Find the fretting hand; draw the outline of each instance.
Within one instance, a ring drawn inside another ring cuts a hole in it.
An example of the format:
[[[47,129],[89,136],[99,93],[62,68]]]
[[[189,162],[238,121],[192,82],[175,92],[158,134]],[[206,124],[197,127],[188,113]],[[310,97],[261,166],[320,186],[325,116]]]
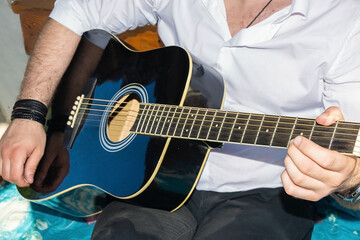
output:
[[[332,150],[326,149],[318,145],[306,138],[298,135],[291,143],[284,161],[285,165],[285,170],[281,176],[285,191],[290,195],[299,198],[312,201],[317,201],[333,192],[346,190],[358,184],[359,172],[359,162],[356,157],[344,155]],[[335,107],[330,107],[316,119],[317,123],[328,126],[339,120],[343,120],[343,116],[339,108]]]

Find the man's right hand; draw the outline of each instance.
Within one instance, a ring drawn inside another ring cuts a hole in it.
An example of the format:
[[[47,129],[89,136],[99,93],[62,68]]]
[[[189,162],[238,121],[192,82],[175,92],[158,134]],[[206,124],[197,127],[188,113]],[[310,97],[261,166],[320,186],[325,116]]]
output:
[[[34,179],[34,175],[39,162],[44,152],[46,140],[46,136],[43,125],[35,121],[23,119],[14,119],[10,124],[0,141],[0,175],[3,179],[16,184],[21,187],[26,187],[33,183]]]

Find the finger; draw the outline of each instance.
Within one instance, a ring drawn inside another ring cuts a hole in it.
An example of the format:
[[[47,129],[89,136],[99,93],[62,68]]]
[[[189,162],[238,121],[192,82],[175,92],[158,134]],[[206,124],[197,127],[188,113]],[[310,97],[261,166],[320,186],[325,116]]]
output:
[[[49,170],[50,167],[53,162],[53,158],[56,157],[51,155],[45,154],[47,155],[43,156],[37,168],[35,177],[34,181],[34,185],[41,187],[48,174]]]
[[[24,175],[26,180],[31,184],[34,182],[34,177],[37,166],[43,154],[43,151],[39,150],[39,148],[38,148],[34,150],[27,160],[25,166],[25,170]]]
[[[285,158],[286,162],[284,163],[295,168],[305,175],[320,182],[325,183],[329,186],[336,187],[339,182],[333,179],[339,179],[339,173],[322,167],[315,161],[302,153],[294,144],[289,146],[288,153],[288,158],[290,159]]]
[[[344,120],[343,114],[342,114],[341,110],[337,107],[333,106],[326,109],[321,115],[316,118],[317,123],[323,125],[328,126],[336,122],[337,121]]]
[[[3,160],[2,167],[2,175],[5,180],[10,181],[10,162],[8,158],[4,158]]]
[[[21,187],[29,186],[29,183],[25,181],[24,176],[24,166],[27,156],[26,152],[22,150],[19,148],[16,149],[15,148],[11,157],[10,170],[10,178],[12,182]]]
[[[343,156],[339,153],[331,150],[326,149],[318,145],[306,138],[301,136],[297,136],[294,140],[293,143],[300,152],[316,163],[321,167],[330,171],[336,171],[334,172],[343,171],[345,167],[351,169],[351,166],[347,166],[348,162],[343,160]]]
[[[307,175],[300,170],[294,163],[290,157],[291,156],[287,156],[284,161],[286,170],[289,177],[294,184],[300,187],[308,189],[311,189],[315,191],[323,191],[326,187],[322,182],[315,178],[313,178]]]
[[[47,192],[51,192],[55,191],[62,182],[67,173],[66,168],[65,170],[60,168],[49,169],[52,171],[51,180],[50,182],[46,182],[46,184],[42,186],[42,191]]]
[[[322,197],[318,195],[313,191],[309,189],[303,188],[300,187],[293,183],[287,172],[288,171],[284,171],[281,176],[281,178],[283,183],[284,189],[287,194],[296,198],[303,199],[311,201],[317,201],[321,199]]]

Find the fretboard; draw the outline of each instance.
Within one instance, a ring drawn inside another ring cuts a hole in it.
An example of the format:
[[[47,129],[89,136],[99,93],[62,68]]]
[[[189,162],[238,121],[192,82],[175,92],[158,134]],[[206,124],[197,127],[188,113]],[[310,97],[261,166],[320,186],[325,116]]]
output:
[[[314,119],[281,116],[257,114],[245,113],[201,108],[176,106],[156,104],[141,104],[138,116],[131,131],[135,133],[140,134],[198,140],[228,143],[232,143],[256,145],[281,148],[287,148],[291,140],[297,136],[301,135],[313,141],[323,147],[343,153],[354,154],[360,155],[359,145],[360,139],[359,135],[360,127],[359,123],[339,121],[330,126],[324,126],[317,124]]]

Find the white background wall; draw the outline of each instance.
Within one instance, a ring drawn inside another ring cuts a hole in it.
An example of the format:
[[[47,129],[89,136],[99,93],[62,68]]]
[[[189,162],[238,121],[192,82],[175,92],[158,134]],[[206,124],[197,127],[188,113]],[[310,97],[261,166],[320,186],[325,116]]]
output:
[[[12,108],[13,105],[19,92],[21,83],[25,69],[28,57],[25,52],[19,17],[19,15],[14,13],[6,0],[0,0],[0,109],[4,114],[7,121],[9,121]]]

